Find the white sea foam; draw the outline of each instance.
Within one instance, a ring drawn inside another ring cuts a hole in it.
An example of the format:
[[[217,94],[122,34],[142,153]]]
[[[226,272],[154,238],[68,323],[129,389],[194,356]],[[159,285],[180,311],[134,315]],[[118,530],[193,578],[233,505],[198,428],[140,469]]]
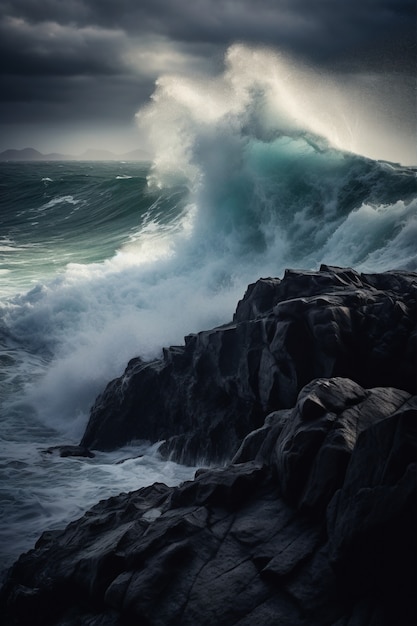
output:
[[[50,200],[39,208],[38,211],[46,210],[52,208],[58,204],[66,203],[72,205],[76,205],[80,203],[80,200],[74,199],[73,195],[64,195],[66,196],[61,196],[54,198]]]

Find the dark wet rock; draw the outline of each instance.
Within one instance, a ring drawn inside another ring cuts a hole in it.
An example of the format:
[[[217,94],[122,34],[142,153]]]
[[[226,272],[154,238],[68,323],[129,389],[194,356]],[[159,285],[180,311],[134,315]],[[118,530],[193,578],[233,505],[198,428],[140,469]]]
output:
[[[41,452],[44,454],[56,454],[62,457],[81,457],[94,458],[95,454],[90,450],[84,446],[70,445],[58,445],[47,448]]]
[[[327,524],[329,539],[329,554],[331,565],[341,580],[348,580],[350,592],[354,597],[373,594],[386,598],[384,603],[391,623],[407,623],[414,614],[409,600],[415,596],[416,587],[417,527],[416,489],[417,475],[417,396],[406,402],[388,419],[379,420],[359,435],[343,484],[335,494],[327,510]]]
[[[172,489],[160,484],[102,501],[64,530],[43,534],[32,551],[21,557],[10,571],[0,596],[0,622],[6,626],[41,624],[48,626],[109,626],[137,624],[148,626],[254,626],[399,626],[414,626],[416,618],[415,594],[417,565],[416,526],[417,396],[392,388],[365,389],[350,379],[338,378],[314,380],[302,389],[293,408],[272,413],[260,429],[248,435],[230,466],[199,470],[194,479]]]
[[[195,479],[174,488],[159,484],[102,501],[65,529],[42,534],[33,550],[21,556],[9,572],[0,594],[0,623],[9,626],[114,626],[136,624],[147,626],[383,626],[416,626],[415,591],[417,587],[417,514],[416,275],[409,273],[359,274],[353,270],[323,266],[319,272],[287,271],[283,279],[262,279],[249,287],[230,324],[186,337],[185,345],[165,349],[161,358],[150,362],[133,358],[122,377],[111,382],[96,402],[81,447],[110,449],[134,439],[165,442],[160,449],[162,454],[193,464],[204,458],[221,466],[197,470]]]
[[[374,423],[392,414],[408,400],[409,393],[391,388],[380,388],[365,390],[352,381],[340,378],[316,380],[306,386],[299,395],[296,409],[287,421],[277,439],[273,455],[274,459],[274,468],[284,496],[302,509],[322,509],[326,507],[336,488],[340,486],[359,434]]]
[[[262,427],[266,416],[273,411],[292,408],[302,387],[317,378],[346,377],[365,387],[393,387],[412,393],[417,393],[416,366],[417,275],[409,272],[388,272],[381,274],[360,274],[351,269],[322,266],[319,271],[305,272],[287,269],[282,280],[275,278],[262,279],[250,286],[237,308],[233,321],[221,327],[187,336],[184,345],[164,349],[162,357],[151,362],[135,359],[130,362],[123,376],[112,381],[97,399],[81,444],[89,448],[112,449],[134,440],[164,441],[159,453],[178,461],[193,465],[204,461],[223,463],[231,460],[247,433]],[[313,417],[322,410],[316,400],[309,399],[303,411]]]

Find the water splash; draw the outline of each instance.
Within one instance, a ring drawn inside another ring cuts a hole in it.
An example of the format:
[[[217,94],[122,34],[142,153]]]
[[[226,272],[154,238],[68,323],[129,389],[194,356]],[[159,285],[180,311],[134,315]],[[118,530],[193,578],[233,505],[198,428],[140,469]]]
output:
[[[408,163],[417,163],[417,154],[414,142],[415,128],[405,120],[414,116],[403,116],[404,108],[413,110],[413,104],[405,100],[410,90],[405,88],[401,76],[389,75],[381,78],[375,75],[326,74],[312,67],[308,67],[276,51],[264,48],[251,48],[242,44],[234,44],[226,53],[223,72],[216,76],[197,76],[165,75],[158,79],[151,103],[138,112],[137,119],[154,155],[154,183],[165,185],[176,176],[182,176],[194,183],[201,172],[194,158],[200,143],[217,128],[220,139],[225,131],[227,136],[268,140],[281,135],[309,134],[317,146],[323,143],[344,151],[352,152],[375,159],[400,160],[399,155],[403,154]]]

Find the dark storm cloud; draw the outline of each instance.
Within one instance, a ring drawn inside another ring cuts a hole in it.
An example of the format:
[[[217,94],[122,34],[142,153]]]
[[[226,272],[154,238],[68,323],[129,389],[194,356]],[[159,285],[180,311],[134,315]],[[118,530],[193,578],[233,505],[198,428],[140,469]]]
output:
[[[105,123],[119,118],[126,122],[138,108],[138,104],[153,88],[153,81],[135,87],[130,79],[123,76],[75,76],[71,77],[59,76],[52,81],[50,76],[9,76],[3,78],[4,93],[0,102],[0,120],[4,120],[7,115],[9,123],[23,123],[35,119],[43,124],[52,121],[63,123],[70,122],[79,122],[91,119],[93,122],[98,119]],[[30,92],[30,98],[26,97]]]
[[[154,81],[161,73],[217,70],[228,45],[235,41],[272,46],[328,70],[356,72],[365,71],[414,73],[416,52],[415,45],[415,2],[410,0],[273,0],[120,0],[41,0],[12,0],[0,2],[0,70],[1,74],[0,107],[3,123],[30,115],[32,121],[43,120],[49,116],[66,116],[75,120],[90,114],[88,101],[97,102],[96,118],[116,120],[127,115],[132,117],[143,101],[149,98]]]
[[[380,66],[382,61],[409,69],[415,65],[415,23],[416,7],[415,2],[408,0],[278,0],[254,2],[250,0],[211,1],[190,3],[185,0],[168,2],[152,1],[141,4],[142,9],[137,21],[131,16],[131,23],[139,28],[142,21],[168,36],[183,41],[208,41],[226,45],[236,40],[257,44],[262,43],[273,45],[293,53],[331,66],[349,62],[359,66],[375,65],[376,57]],[[111,19],[128,28],[123,18],[112,15]]]
[[[357,65],[370,63],[370,58],[378,56],[380,62],[390,54],[392,63],[396,63],[398,69],[415,62],[415,2],[410,0],[293,0],[196,0],[117,0],[71,0],[65,3],[58,0],[44,0],[40,4],[29,0],[15,0],[0,4],[2,14],[23,21],[37,38],[40,24],[55,23],[75,32],[89,28],[106,31],[124,33],[126,42],[142,36],[157,35],[179,42],[200,42],[226,46],[236,40],[257,44],[264,43],[277,46],[326,64],[333,64],[349,60]],[[67,61],[77,63],[76,54],[86,55],[87,63],[99,47],[92,34],[84,30],[84,41],[76,41]],[[45,41],[45,54],[54,54],[54,48]],[[103,66],[108,63],[103,54]],[[359,52],[364,52],[362,59]]]
[[[27,76],[40,75],[70,76],[75,75],[115,74],[120,72],[120,62],[119,58],[124,46],[124,39],[120,34],[108,32],[96,32],[91,29],[86,29],[74,31],[56,24],[41,25],[36,28],[13,20],[4,20],[0,25],[0,72],[5,75],[23,75]]]

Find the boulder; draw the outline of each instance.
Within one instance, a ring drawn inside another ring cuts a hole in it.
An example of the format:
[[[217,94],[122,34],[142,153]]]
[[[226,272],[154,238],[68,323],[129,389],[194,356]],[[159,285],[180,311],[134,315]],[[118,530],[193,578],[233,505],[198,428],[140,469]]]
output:
[[[276,441],[274,452],[274,468],[284,497],[295,504],[298,508],[323,511],[336,490],[343,482],[346,469],[359,434],[373,424],[391,415],[403,405],[410,397],[408,393],[394,388],[377,388],[366,391],[356,383],[346,379],[334,378],[311,381],[299,394],[296,409],[286,422]]]
[[[41,452],[44,454],[57,454],[61,457],[81,457],[94,458],[95,454],[87,448],[82,446],[70,445],[59,445],[55,446],[51,446]]]

